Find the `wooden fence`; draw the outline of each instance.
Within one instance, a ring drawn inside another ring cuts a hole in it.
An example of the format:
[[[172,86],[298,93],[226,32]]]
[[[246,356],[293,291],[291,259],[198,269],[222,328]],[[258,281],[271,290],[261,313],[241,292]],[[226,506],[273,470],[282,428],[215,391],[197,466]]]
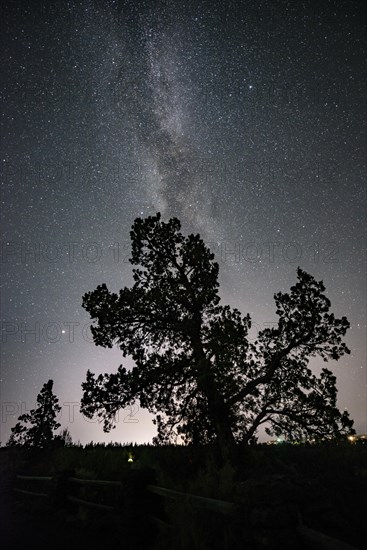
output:
[[[63,497],[63,499],[83,507],[93,508],[110,512],[121,512],[121,506],[101,503],[80,498],[67,493],[71,485],[82,486],[107,487],[114,488],[123,498],[124,485],[119,481],[98,480],[90,479],[82,479],[71,476],[61,475],[57,477],[47,476],[39,476],[17,475],[16,480],[35,481],[42,482],[50,485],[49,492],[32,491],[16,487],[14,491],[21,494],[42,498]],[[164,498],[182,502],[190,503],[193,507],[210,511],[228,516],[232,516],[240,510],[240,506],[234,503],[200,496],[169,489],[150,484],[145,484],[145,495],[154,494]],[[297,530],[306,547],[311,549],[330,550],[359,550],[354,547],[304,525],[300,515]],[[165,530],[172,530],[175,526],[149,513],[149,519],[156,525]]]

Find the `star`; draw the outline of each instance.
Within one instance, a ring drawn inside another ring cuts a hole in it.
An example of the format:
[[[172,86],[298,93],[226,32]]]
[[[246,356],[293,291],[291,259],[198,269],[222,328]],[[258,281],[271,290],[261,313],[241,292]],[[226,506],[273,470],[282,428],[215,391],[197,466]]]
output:
[[[236,306],[244,316],[249,310],[259,330],[277,319],[272,296],[294,284],[298,264],[324,283],[334,311],[346,316],[355,328],[366,326],[365,270],[364,99],[363,14],[359,3],[331,0],[327,15],[321,4],[305,3],[299,12],[287,0],[276,7],[249,0],[244,11],[237,2],[234,9],[218,2],[158,3],[155,11],[146,3],[127,2],[121,17],[116,15],[116,2],[62,2],[31,11],[5,0],[2,53],[4,58],[2,88],[8,104],[2,118],[2,227],[4,236],[1,249],[2,309],[6,339],[2,347],[2,377],[8,381],[1,396],[4,402],[33,402],[43,383],[52,377],[61,402],[80,402],[87,369],[96,372],[114,371],[121,362],[132,368],[133,360],[121,357],[118,348],[109,350],[93,345],[89,320],[82,306],[82,296],[104,282],[117,292],[132,280],[130,234],[133,219],[161,211],[163,219],[180,218],[183,234],[200,234],[218,261],[221,303]],[[365,386],[366,340],[364,332],[356,329],[346,335],[353,354],[327,366],[336,371],[340,403],[346,403],[357,426],[364,427],[366,415],[365,397],[356,390]],[[78,420],[71,426],[73,440],[123,441],[127,436],[122,422],[111,434],[104,434],[98,424]],[[156,434],[149,415],[135,426],[134,439],[148,441]],[[10,420],[3,425],[5,441],[12,425]],[[54,327],[66,327],[58,339]]]

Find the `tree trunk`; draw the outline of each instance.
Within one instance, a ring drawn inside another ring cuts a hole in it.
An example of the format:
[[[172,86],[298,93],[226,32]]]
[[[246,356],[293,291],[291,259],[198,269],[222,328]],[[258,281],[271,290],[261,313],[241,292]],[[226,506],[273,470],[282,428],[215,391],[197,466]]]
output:
[[[215,382],[211,368],[211,364],[204,352],[200,338],[196,334],[192,338],[192,342],[194,354],[198,367],[199,374],[198,385],[199,390],[207,397],[209,413],[217,434],[218,440],[218,445],[223,463],[228,460],[234,465],[237,460],[237,452],[235,440],[230,425],[230,411],[228,406],[225,402]],[[199,329],[198,334],[201,334]]]
[[[225,403],[222,397],[216,388],[209,383],[209,386],[201,390],[207,394],[209,411],[213,422],[216,428],[218,439],[218,444],[221,456],[223,462],[230,461],[234,465],[237,459],[236,454],[236,445],[230,425],[229,420],[229,412]]]

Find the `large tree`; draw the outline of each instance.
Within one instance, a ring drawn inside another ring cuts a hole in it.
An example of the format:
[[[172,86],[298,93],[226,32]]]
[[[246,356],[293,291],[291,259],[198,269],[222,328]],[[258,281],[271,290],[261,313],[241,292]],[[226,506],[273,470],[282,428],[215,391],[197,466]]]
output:
[[[58,429],[61,425],[56,420],[61,408],[58,403],[58,399],[53,393],[53,380],[48,380],[43,386],[37,397],[37,406],[28,413],[23,414],[19,416],[17,424],[11,429],[11,435],[7,444],[10,446],[21,446],[43,448],[48,446],[55,439],[54,431]]]
[[[164,224],[159,213],[145,219],[136,219],[131,230],[132,257],[134,284],[131,288],[124,287],[118,294],[110,292],[104,283],[83,296],[83,306],[95,322],[91,330],[96,345],[110,348],[117,344],[125,356],[132,356],[136,366],[129,370],[120,365],[116,373],[96,376],[88,371],[80,410],[89,417],[96,415],[103,420],[105,432],[113,426],[115,416],[119,409],[138,401],[141,407],[156,415],[155,422],[159,431],[155,442],[170,442],[180,435],[186,442],[201,443],[218,441],[224,453],[238,442],[247,443],[254,440],[259,426],[265,423],[269,434],[284,434],[289,438],[337,436],[351,431],[353,423],[346,412],[340,413],[336,405],[337,390],[332,372],[324,367],[318,377],[309,367],[309,358],[319,355],[323,360],[338,359],[349,351],[342,339],[349,325],[346,318],[337,319],[329,312],[330,302],[324,294],[325,286],[299,268],[297,272],[298,282],[286,293],[277,293],[275,297],[278,326],[260,331],[256,343],[249,342],[248,333],[251,323],[249,315],[243,317],[237,309],[219,304],[218,287],[218,267],[213,255],[198,235],[182,236],[179,219],[173,218]]]

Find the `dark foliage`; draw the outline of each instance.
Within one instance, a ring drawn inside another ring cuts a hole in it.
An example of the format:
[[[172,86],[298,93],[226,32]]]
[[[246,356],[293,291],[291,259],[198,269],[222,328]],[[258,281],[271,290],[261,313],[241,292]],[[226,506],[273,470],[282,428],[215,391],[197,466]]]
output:
[[[61,409],[58,403],[58,399],[53,393],[53,381],[51,380],[44,384],[37,398],[37,406],[28,413],[23,414],[19,416],[17,424],[11,429],[11,435],[7,444],[9,446],[23,446],[37,448],[43,448],[49,446],[51,442],[55,439],[54,431],[57,430],[60,426],[56,419]]]
[[[276,312],[279,318],[277,327],[260,331],[256,342],[251,343],[247,337],[251,322],[249,315],[242,317],[238,310],[219,303],[218,263],[199,235],[182,236],[179,219],[173,218],[164,224],[158,212],[156,216],[135,220],[131,233],[132,245],[132,258],[134,281],[132,288],[125,287],[117,294],[109,291],[105,283],[83,296],[83,306],[95,322],[92,331],[96,345],[107,347],[118,345],[124,356],[130,355],[137,365],[129,371],[121,365],[116,373],[96,376],[89,371],[83,385],[82,412],[89,417],[96,415],[103,420],[106,432],[113,426],[114,416],[118,410],[139,400],[141,406],[154,414],[158,432],[155,443],[174,442],[179,436],[187,443],[201,444],[219,442],[223,451],[234,447],[235,442],[249,443],[255,440],[259,425],[266,423],[269,434],[283,434],[291,439],[336,437],[354,430],[347,412],[340,413],[336,405],[337,391],[335,378],[330,370],[323,368],[319,377],[309,369],[309,359],[317,355],[325,361],[338,359],[349,350],[342,339],[350,325],[345,316],[338,320],[330,311],[330,302],[324,294],[325,286],[298,267],[297,274],[298,281],[288,293],[275,293]]]

